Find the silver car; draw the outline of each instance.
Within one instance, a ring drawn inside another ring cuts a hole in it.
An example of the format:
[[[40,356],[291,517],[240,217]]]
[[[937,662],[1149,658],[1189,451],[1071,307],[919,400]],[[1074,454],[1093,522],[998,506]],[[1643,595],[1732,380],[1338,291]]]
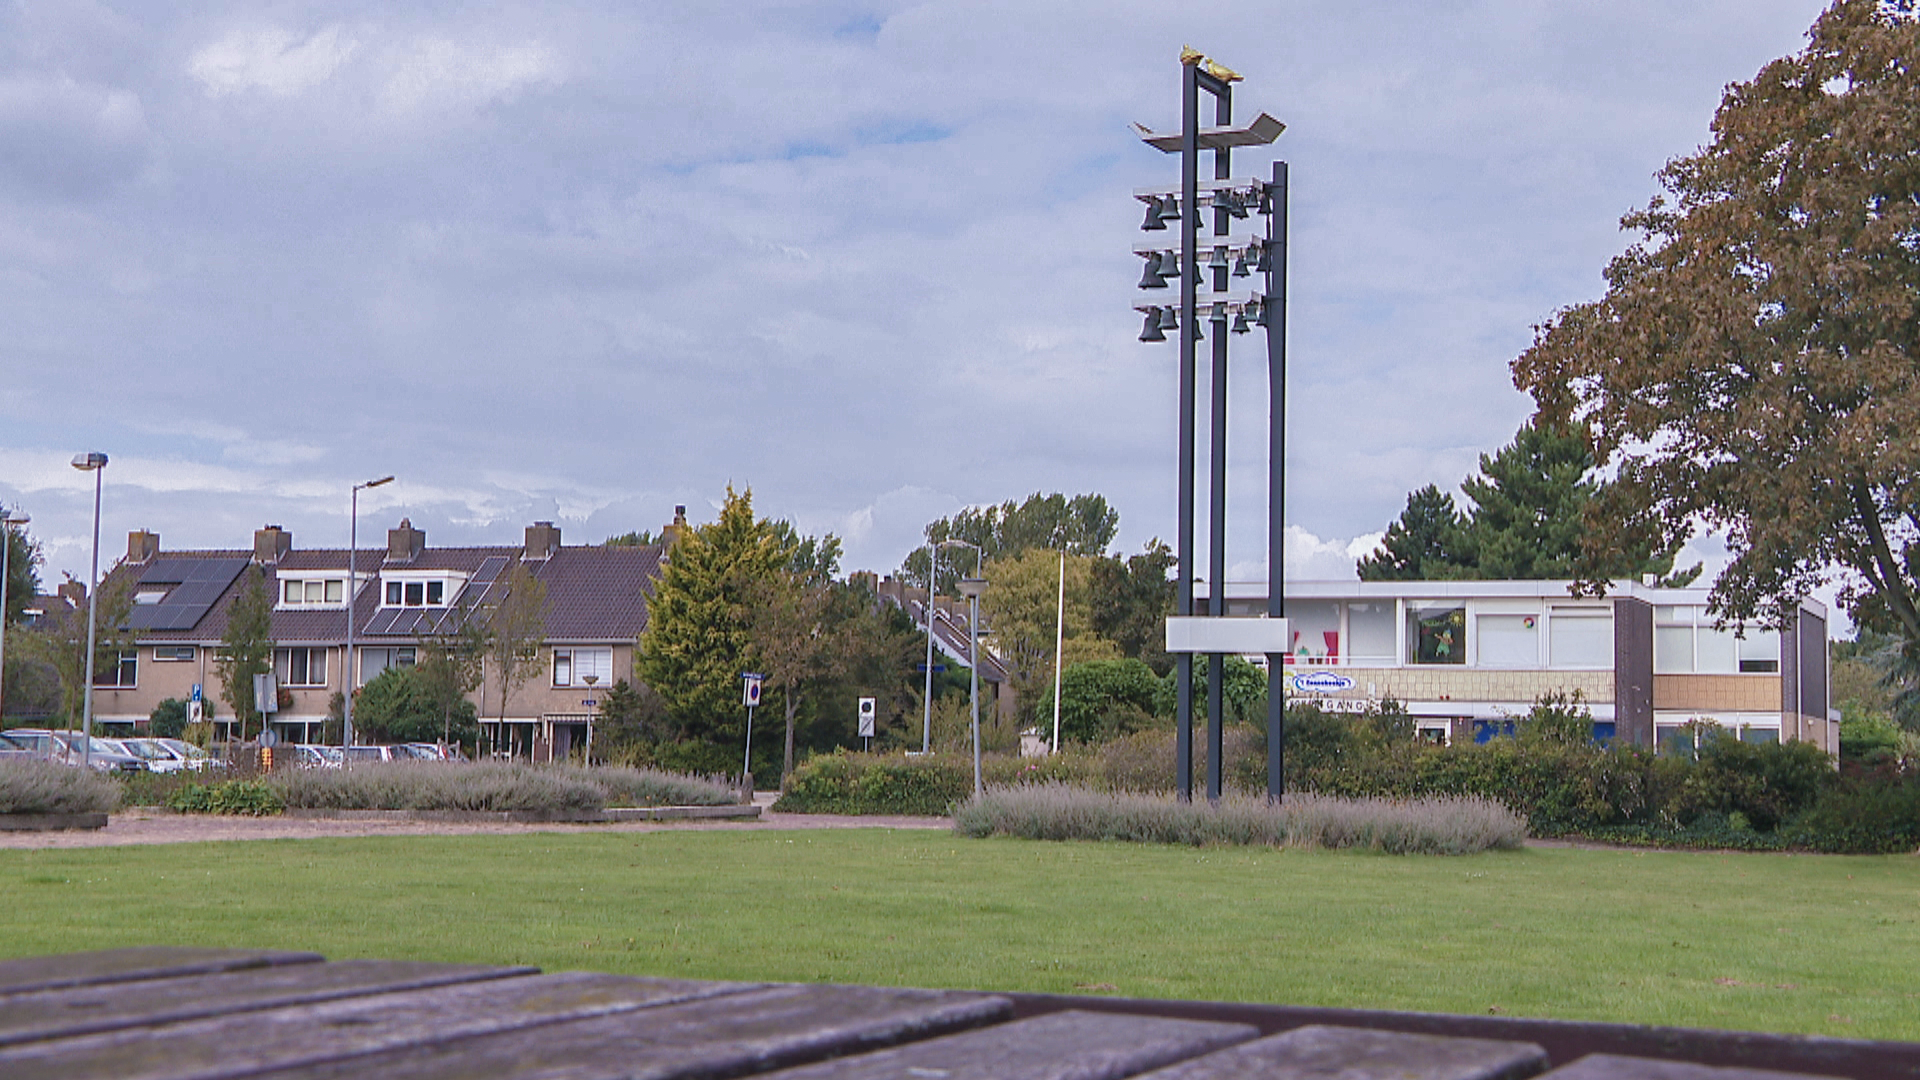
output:
[[[127,773],[148,771],[146,762],[141,758],[113,746],[109,741],[96,737],[86,742],[87,737],[76,731],[52,731],[45,729],[13,729],[3,733],[13,742],[27,747],[41,757],[78,767],[84,761],[98,771]]]

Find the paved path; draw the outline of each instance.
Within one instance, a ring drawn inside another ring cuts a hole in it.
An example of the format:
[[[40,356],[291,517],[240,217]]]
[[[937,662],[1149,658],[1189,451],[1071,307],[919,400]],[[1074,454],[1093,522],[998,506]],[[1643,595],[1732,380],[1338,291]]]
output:
[[[175,814],[148,809],[135,809],[113,814],[106,829],[96,830],[44,832],[0,832],[0,849],[48,849],[216,841],[417,835],[504,835],[543,832],[624,832],[878,828],[935,830],[951,828],[951,819],[932,817],[849,817],[833,815],[775,814],[764,810],[761,820],[577,824],[552,823],[524,824],[492,822],[461,823],[420,821],[357,821],[280,817],[262,818]],[[755,802],[767,807],[777,797],[777,793],[756,793]]]

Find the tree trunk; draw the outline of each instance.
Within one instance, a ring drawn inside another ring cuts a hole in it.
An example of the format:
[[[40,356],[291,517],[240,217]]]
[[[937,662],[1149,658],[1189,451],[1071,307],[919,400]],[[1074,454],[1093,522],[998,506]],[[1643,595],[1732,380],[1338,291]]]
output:
[[[795,726],[795,717],[798,702],[793,689],[789,686],[785,691],[785,725],[784,764],[780,788],[784,793],[789,782],[794,766]]]

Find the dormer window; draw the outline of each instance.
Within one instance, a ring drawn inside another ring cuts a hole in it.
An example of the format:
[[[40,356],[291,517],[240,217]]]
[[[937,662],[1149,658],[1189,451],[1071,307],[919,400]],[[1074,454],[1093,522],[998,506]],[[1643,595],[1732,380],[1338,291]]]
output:
[[[345,604],[345,578],[303,578],[281,577],[280,582],[280,608],[322,607],[339,607]]]
[[[445,607],[465,576],[440,575],[425,577],[384,575],[382,597],[384,607]]]

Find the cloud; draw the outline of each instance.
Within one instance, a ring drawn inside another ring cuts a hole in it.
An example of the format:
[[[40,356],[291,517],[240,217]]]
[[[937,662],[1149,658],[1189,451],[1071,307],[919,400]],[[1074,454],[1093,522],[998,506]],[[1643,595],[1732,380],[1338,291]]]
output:
[[[511,99],[527,87],[559,81],[558,61],[553,49],[539,42],[505,46],[460,44],[447,39],[426,39],[399,49],[380,96],[385,107],[394,112],[407,113],[438,107],[463,107]]]
[[[191,53],[186,71],[212,95],[220,96],[249,91],[259,91],[282,97],[294,95],[326,82],[359,49],[359,42],[336,24],[302,37],[281,28],[237,29]]]
[[[147,160],[149,135],[144,108],[138,95],[126,89],[102,84],[81,82],[63,75],[18,75],[0,78],[0,189],[59,199],[99,197],[134,178]]]

